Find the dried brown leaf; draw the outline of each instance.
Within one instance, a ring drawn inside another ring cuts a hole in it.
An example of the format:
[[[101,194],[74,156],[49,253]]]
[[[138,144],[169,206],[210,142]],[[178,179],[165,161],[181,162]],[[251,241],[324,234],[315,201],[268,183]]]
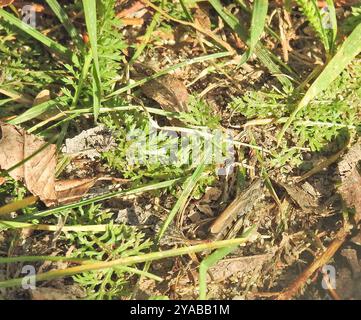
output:
[[[159,103],[162,108],[167,111],[174,112],[188,112],[188,102],[189,96],[188,91],[186,87],[183,82],[178,79],[172,75],[168,74],[149,81],[142,85],[141,88],[142,92],[148,97],[154,100]],[[141,79],[152,75],[158,71],[148,65],[137,63],[133,65],[136,71],[135,78]]]
[[[0,123],[1,134],[0,139],[0,169],[7,170],[23,161],[24,159],[28,160],[22,165],[17,167],[8,174],[17,181],[22,181],[32,194],[39,197],[48,207],[60,203],[68,203],[77,201],[92,188],[99,178],[65,180],[55,181],[55,173],[57,157],[56,156],[56,145],[48,145],[43,150],[39,151],[44,146],[45,141],[31,134],[26,133],[25,130],[9,124]]]
[[[48,206],[56,204],[57,202],[55,191],[55,186],[56,149],[55,145],[49,145],[27,161],[22,165],[9,172],[10,176],[16,180],[23,181],[30,192],[37,196]],[[0,123],[1,134],[0,147],[0,168],[5,170],[9,169],[32,155],[44,146],[45,141],[33,135],[27,133],[22,129],[8,124]]]
[[[0,0],[0,8],[5,7],[10,5],[15,1],[13,0]]]
[[[90,179],[80,179],[62,180],[56,181],[55,187],[57,198],[59,203],[64,204],[71,203],[80,200],[94,185],[98,179],[96,178],[92,178]]]
[[[50,91],[46,89],[40,91],[36,97],[34,99],[33,106],[38,105],[46,102],[50,100],[51,99],[50,95]]]

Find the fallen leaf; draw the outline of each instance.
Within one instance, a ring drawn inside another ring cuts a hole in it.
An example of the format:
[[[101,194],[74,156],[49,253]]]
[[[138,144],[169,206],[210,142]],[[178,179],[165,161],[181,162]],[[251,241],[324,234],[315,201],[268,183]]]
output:
[[[339,191],[342,196],[348,207],[355,209],[355,218],[356,222],[361,222],[361,177],[357,169],[355,168],[350,176],[346,179],[344,181],[342,185],[339,189]]]
[[[56,145],[49,145],[28,160],[22,165],[9,172],[9,175],[16,180],[23,181],[30,192],[37,196],[48,206],[55,205],[57,201],[55,189]],[[27,133],[22,129],[8,124],[0,123],[1,134],[0,147],[0,169],[7,170],[34,154],[45,145],[45,141],[35,136]]]
[[[0,6],[1,8],[4,7],[11,5],[14,1],[15,0],[0,0]]]
[[[219,188],[213,187],[207,187],[204,195],[202,199],[202,203],[209,203],[213,201],[217,201],[220,197],[222,193],[222,192]]]
[[[194,11],[194,18],[195,22],[204,28],[208,30],[211,30],[212,24],[211,26],[210,13],[211,6],[207,3],[196,3]]]
[[[159,103],[159,104],[164,110],[172,112],[189,112],[188,105],[188,100],[189,96],[188,91],[184,83],[172,75],[168,74],[149,81],[142,85],[141,88],[142,91],[147,97],[152,99]],[[135,77],[139,79],[150,76],[157,72],[157,70],[151,66],[139,63],[134,63],[134,69],[136,70]]]
[[[104,178],[99,177],[95,178],[62,180],[55,181],[55,177],[57,158],[55,145],[49,145],[39,151],[45,145],[45,141],[31,134],[26,133],[26,131],[16,126],[0,122],[0,169],[7,170],[13,167],[26,159],[25,163],[10,171],[9,174],[12,178],[18,181],[22,181],[27,188],[33,195],[37,196],[48,206],[52,206],[58,204],[65,204],[77,201],[82,198],[97,181]],[[37,152],[37,155],[31,156]]]
[[[197,207],[199,211],[205,214],[209,217],[213,217],[214,216],[213,211],[209,205],[207,204],[199,204],[195,207]]]
[[[132,3],[131,7],[125,9],[117,13],[117,18],[134,18],[136,13],[145,8],[145,6],[142,2],[138,1],[136,1]]]
[[[78,179],[62,180],[56,181],[55,187],[57,198],[59,203],[64,204],[75,202],[81,199],[94,185],[97,182],[98,178],[92,178],[90,179]]]
[[[46,89],[38,93],[38,94],[35,98],[33,104],[34,106],[37,105],[44,103],[50,100],[50,91]]]

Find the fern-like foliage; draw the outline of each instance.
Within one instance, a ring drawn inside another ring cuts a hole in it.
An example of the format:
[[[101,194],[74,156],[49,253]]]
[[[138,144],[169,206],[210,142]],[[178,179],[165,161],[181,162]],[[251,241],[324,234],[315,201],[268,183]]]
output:
[[[68,233],[66,236],[68,243],[76,248],[73,253],[75,257],[95,260],[100,261],[109,261],[125,257],[140,255],[150,248],[152,244],[149,239],[145,240],[144,235],[135,228],[124,225],[114,225],[111,218],[113,214],[101,209],[100,205],[92,205],[88,207],[80,207],[69,214],[68,222],[72,224],[104,224],[108,224],[107,228],[105,232],[95,233],[84,232]],[[130,269],[119,266],[109,269],[86,272],[73,277],[74,281],[78,283],[84,287],[87,293],[87,299],[97,299],[101,300],[108,299],[119,299],[120,297],[128,294],[129,280],[135,275],[131,270],[137,271],[137,269]]]
[[[323,44],[327,53],[330,49],[330,40],[328,36],[327,32],[323,23],[321,14],[319,9],[317,5],[317,1],[315,0],[296,0],[296,2],[302,9],[303,13],[307,18],[307,19],[312,27],[319,37]]]

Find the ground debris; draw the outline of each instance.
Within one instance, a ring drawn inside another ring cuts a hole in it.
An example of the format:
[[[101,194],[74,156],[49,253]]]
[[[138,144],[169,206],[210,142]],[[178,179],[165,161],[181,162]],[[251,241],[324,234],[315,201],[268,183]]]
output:
[[[102,125],[97,126],[88,130],[85,130],[78,135],[72,138],[65,140],[65,144],[62,149],[62,152],[67,155],[78,156],[83,156],[93,160],[100,157],[102,152],[108,151],[115,147],[116,148],[115,139],[109,129]]]

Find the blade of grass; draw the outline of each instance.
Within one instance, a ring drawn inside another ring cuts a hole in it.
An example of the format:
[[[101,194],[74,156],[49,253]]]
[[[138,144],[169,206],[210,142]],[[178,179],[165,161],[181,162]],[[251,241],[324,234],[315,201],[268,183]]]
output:
[[[59,97],[54,99],[34,106],[27,110],[23,113],[15,118],[7,122],[10,124],[17,125],[18,125],[33,119],[43,114],[53,108],[57,105],[65,105],[68,98],[66,97]]]
[[[180,4],[182,8],[184,13],[189,21],[194,22],[194,20],[189,10],[188,9],[186,4],[184,0],[180,0]]]
[[[318,1],[314,0],[296,0],[297,4],[302,8],[303,13],[307,18],[310,24],[316,32],[321,40],[325,48],[326,52],[330,52],[330,46],[329,39],[327,35],[327,32],[323,23],[320,11],[318,7]]]
[[[273,55],[258,42],[254,49],[254,53],[260,61],[270,72],[274,76],[278,79],[283,86],[288,87],[292,87],[292,83],[288,77],[284,75],[278,65],[274,61],[274,60],[280,63],[280,60]],[[219,0],[209,0],[209,2],[228,26],[236,32],[243,42],[247,42],[247,32],[243,28],[236,17],[230,13],[226,11]]]
[[[183,209],[187,202],[193,190],[197,184],[200,179],[205,168],[205,161],[203,158],[201,162],[198,166],[194,172],[191,177],[186,180],[183,186],[183,190],[179,198],[165,221],[162,226],[157,236],[156,243],[160,242],[159,241],[164,235],[171,222],[172,222],[177,213],[182,209]]]
[[[61,6],[57,0],[46,0],[46,1],[52,10],[64,27],[75,43],[78,47],[80,50],[83,46],[83,43],[79,35],[79,31],[77,30],[72,22],[69,18],[67,14]]]
[[[51,50],[58,54],[60,56],[64,58],[73,62],[77,62],[77,57],[73,54],[71,50],[67,48],[48,37],[44,35],[37,30],[14,16],[3,9],[0,8],[0,16],[7,22],[12,25],[16,27],[34,39],[40,42]]]
[[[309,88],[304,96],[290,116],[288,120],[283,127],[277,138],[278,146],[286,131],[290,126],[298,113],[310,103],[315,97],[326,89],[352,61],[361,51],[361,22],[343,43],[334,57],[330,61],[318,77]]]
[[[9,229],[26,229],[46,231],[55,232],[96,232],[94,233],[101,232],[105,232],[110,226],[106,224],[96,225],[82,225],[62,226],[61,228],[57,225],[37,224],[18,222],[14,221],[0,220],[0,230]],[[114,224],[112,225],[116,227],[120,225]]]
[[[224,41],[220,38],[214,33],[211,30],[203,28],[200,24],[190,22],[177,19],[168,14],[161,8],[160,8],[148,0],[142,0],[145,4],[152,8],[156,11],[160,13],[161,15],[167,19],[180,24],[192,27],[193,28],[208,37],[215,41],[216,43],[228,51],[232,55],[236,53],[234,49],[225,41]]]
[[[99,114],[99,110],[101,106],[101,101],[102,89],[100,75],[100,70],[98,53],[97,36],[97,17],[96,1],[92,0],[83,0],[83,5],[85,17],[86,24],[92,53],[93,65],[93,99],[94,117],[96,122]]]
[[[239,64],[240,65],[244,63],[249,60],[249,59],[253,54],[257,44],[259,40],[260,40],[266,24],[267,13],[268,9],[268,0],[255,0],[253,8],[252,15],[249,40],[247,41],[248,49],[242,58]]]
[[[91,64],[93,58],[91,53],[90,51],[85,57],[80,78],[78,81],[78,84],[71,104],[70,109],[71,110],[75,109],[78,103],[80,95],[82,91],[86,77],[87,77]],[[71,116],[70,117],[63,122],[63,121],[58,122],[57,125],[61,125],[59,124],[62,123],[62,127],[57,143],[57,147],[60,148],[64,140],[68,130],[69,126],[69,122],[72,118],[76,118]]]
[[[169,187],[182,180],[182,178],[179,178],[171,180],[153,184],[148,184],[141,187],[136,188],[127,190],[122,190],[109,193],[84,200],[74,203],[50,209],[43,211],[30,215],[23,216],[15,219],[14,221],[20,221],[18,222],[28,221],[58,213],[65,212],[68,210],[98,202],[110,199],[116,197],[124,197],[151,191],[165,188]]]
[[[27,207],[31,205],[36,203],[39,199],[37,196],[31,196],[26,198],[9,203],[1,207],[0,208],[0,216],[3,215],[5,215]]]
[[[160,277],[151,273],[141,270],[134,268],[123,266],[119,267],[115,267],[115,269],[119,269],[129,273],[132,274],[136,274],[140,276],[155,280],[156,281],[160,282],[163,281],[163,278]]]
[[[330,50],[331,54],[334,53],[336,45],[336,41],[338,29],[337,24],[337,18],[335,6],[333,0],[326,0],[327,5],[330,18],[331,28],[332,33],[330,41]]]
[[[207,288],[207,273],[210,267],[214,265],[219,261],[235,250],[239,245],[235,245],[233,246],[229,246],[218,249],[203,260],[200,265],[199,270],[199,300],[206,300]],[[242,234],[241,238],[248,239],[252,233],[255,227],[251,227]]]
[[[152,21],[148,27],[145,34],[142,39],[141,43],[140,43],[130,61],[130,65],[131,64],[137,60],[138,58],[142,53],[149,42],[152,35],[159,21],[160,15],[160,13],[156,12],[153,17]]]
[[[240,238],[236,239],[226,240],[209,243],[201,244],[174,249],[150,253],[137,256],[126,257],[110,261],[105,262],[83,263],[82,265],[59,270],[55,270],[39,274],[36,275],[36,281],[42,281],[55,279],[90,271],[102,270],[122,266],[127,266],[157,260],[200,252],[207,250],[212,250],[224,247],[231,247],[245,243],[249,239],[245,238]],[[17,278],[0,282],[0,288],[20,286],[24,278]],[[0,261],[4,261],[11,258],[0,258]],[[35,261],[37,257],[32,257],[31,261]],[[22,258],[26,261],[26,256]],[[55,259],[60,257],[51,257]]]
[[[16,257],[0,257],[0,264],[16,263],[21,262],[28,262],[49,261],[58,262],[61,261],[66,261],[76,263],[88,263],[91,261],[85,259],[68,257],[54,256],[20,256]]]

